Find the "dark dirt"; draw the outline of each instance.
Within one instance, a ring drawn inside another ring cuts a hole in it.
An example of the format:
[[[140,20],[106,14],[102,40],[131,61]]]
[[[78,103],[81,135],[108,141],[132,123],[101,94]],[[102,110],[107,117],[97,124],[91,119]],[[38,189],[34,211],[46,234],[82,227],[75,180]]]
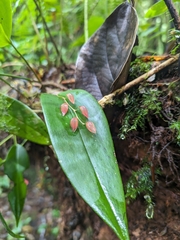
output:
[[[162,172],[156,179],[153,190],[153,200],[155,204],[153,219],[147,219],[145,214],[146,208],[146,203],[142,194],[139,195],[136,200],[127,205],[127,212],[129,224],[130,240],[168,240],[170,239],[175,240],[180,239],[180,193],[179,170],[180,166],[179,159],[180,153],[178,145],[174,144],[170,144],[171,140],[171,133],[167,131],[166,126],[159,122],[155,124],[153,119],[153,125],[148,126],[149,132],[146,131],[145,138],[143,132],[136,132],[129,135],[124,141],[117,138],[117,131],[122,112],[116,113],[116,118],[110,123],[114,144],[123,182],[125,185],[131,175],[132,171],[137,171],[142,165],[143,159],[146,158],[153,163],[155,168],[160,167]],[[29,142],[26,146],[30,155],[31,165],[30,170],[26,173],[26,177],[29,181],[28,194],[24,210],[25,218],[29,217],[32,219],[22,228],[28,240],[38,239],[45,240],[57,239],[66,240],[114,240],[118,239],[109,227],[104,223],[100,219],[87,205],[76,192],[71,185],[61,169],[50,147],[43,147]],[[0,199],[1,211],[5,218],[9,218],[10,213],[5,193]],[[61,87],[65,86],[63,90],[66,88],[73,88],[74,81],[72,77],[73,68],[70,68],[69,82],[65,81]],[[60,209],[60,216],[54,219],[52,215],[52,209]],[[38,228],[42,223],[46,223],[48,227],[45,228],[44,232],[39,233]],[[59,232],[56,236],[52,234],[52,228],[58,226]],[[0,239],[8,239],[4,231],[0,235]],[[154,144],[157,140],[161,143],[158,147]],[[53,92],[51,83],[47,85]]]

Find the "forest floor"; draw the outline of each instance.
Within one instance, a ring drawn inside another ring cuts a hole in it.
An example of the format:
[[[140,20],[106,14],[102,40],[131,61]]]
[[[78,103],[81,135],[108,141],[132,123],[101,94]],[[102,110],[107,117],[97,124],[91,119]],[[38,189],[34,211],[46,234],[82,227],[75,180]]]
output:
[[[146,127],[145,131],[139,129],[131,133],[124,140],[117,138],[117,134],[125,109],[117,108],[110,125],[122,179],[125,186],[133,171],[136,171],[141,168],[145,159],[154,164],[155,168],[160,169],[160,174],[155,174],[155,179],[153,187],[153,194],[154,214],[152,219],[148,219],[146,216],[147,205],[143,193],[139,194],[135,200],[127,204],[127,210],[130,238],[132,240],[173,240],[180,239],[180,169],[180,155],[179,146],[172,139],[172,133],[167,127],[167,122],[160,120],[153,114],[151,123]],[[111,230],[87,205],[79,196],[73,188],[64,174],[57,161],[51,148],[41,146],[31,143],[26,144],[30,158],[31,165],[30,169],[26,171],[25,178],[29,181],[27,198],[18,230],[14,224],[15,221],[10,210],[7,200],[7,189],[3,187],[0,199],[0,206],[1,212],[12,230],[24,233],[27,240],[52,240],[56,239],[67,240],[116,240],[117,238]],[[70,66],[66,71],[66,79],[60,83],[60,87],[56,89],[54,77],[47,73],[44,82],[44,86],[48,92],[62,91],[74,87],[74,67]],[[170,105],[175,109],[176,113],[180,112],[179,106],[174,106],[172,96],[167,94],[164,103],[164,113],[165,108],[169,110]],[[0,222],[0,240],[13,238],[7,235]],[[167,82],[170,76],[166,73],[163,77],[163,83]],[[3,147],[2,155],[7,151],[9,143]],[[171,76],[171,80],[179,79]],[[0,176],[4,176],[1,168]],[[47,80],[51,78],[52,82]]]

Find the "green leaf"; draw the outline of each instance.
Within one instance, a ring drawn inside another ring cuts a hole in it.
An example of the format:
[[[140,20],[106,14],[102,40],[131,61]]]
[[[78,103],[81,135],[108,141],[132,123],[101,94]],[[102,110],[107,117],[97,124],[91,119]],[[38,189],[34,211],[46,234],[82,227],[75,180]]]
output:
[[[48,94],[41,94],[41,101],[45,119],[52,143],[59,161],[59,162],[71,183],[82,197],[91,207],[114,231],[121,240],[129,240],[126,215],[126,209],[123,188],[118,166],[114,151],[112,140],[107,121],[103,111],[98,103],[91,94],[83,90],[72,90],[70,91],[62,92],[59,96],[55,96]],[[75,117],[80,118],[83,124],[80,121],[77,129],[74,133],[70,126],[70,120]],[[94,123],[96,130],[96,134],[90,133],[84,124],[87,120]],[[60,108],[65,101],[69,104],[69,109],[65,116],[61,113]],[[88,111],[88,119],[82,115],[78,108],[83,105]],[[73,95],[75,100],[75,104],[69,102],[67,95],[68,93]]]
[[[148,10],[145,15],[146,18],[153,18],[158,16],[164,13],[168,10],[166,5],[164,1],[162,0],[159,1],[151,6]],[[179,2],[179,0],[173,0],[173,2]]]
[[[26,196],[27,188],[26,184],[25,184],[22,176],[21,173],[17,179],[16,185],[11,189],[11,190],[8,194],[8,200],[10,204],[11,208],[12,211],[14,215],[16,220],[16,224],[18,225],[22,211],[23,209]]]
[[[23,175],[22,174],[29,166],[29,158],[26,149],[22,146],[18,144],[16,144],[11,147],[6,157],[6,160],[4,164],[4,170],[5,174],[7,174],[10,179],[15,183],[20,180],[21,181],[23,180],[19,174]]]
[[[8,195],[8,199],[12,210],[14,215],[15,215],[17,226],[21,215],[24,204],[24,203],[26,196],[26,185],[24,182],[23,173],[29,166],[29,160],[28,155],[25,148],[22,146],[18,144],[16,144],[11,147],[6,157],[6,161],[4,164],[4,171],[7,176],[14,182],[14,186],[11,190]]]
[[[1,213],[0,214],[0,219],[3,225],[8,233],[9,234],[13,237],[16,238],[24,238],[24,236],[19,236],[21,235],[16,234],[13,232],[11,230],[4,219]]]
[[[46,145],[50,144],[49,136],[47,132],[47,129],[44,123],[28,106],[17,100],[4,95],[0,94],[0,112],[2,113],[0,117],[0,130],[5,131],[25,139],[27,139],[33,142],[40,144]]]
[[[12,16],[11,1],[9,0],[1,0],[0,3],[0,47],[3,47],[9,44],[10,43],[10,39],[12,27]]]
[[[4,161],[1,157],[0,159],[0,166],[4,164],[5,160]]]

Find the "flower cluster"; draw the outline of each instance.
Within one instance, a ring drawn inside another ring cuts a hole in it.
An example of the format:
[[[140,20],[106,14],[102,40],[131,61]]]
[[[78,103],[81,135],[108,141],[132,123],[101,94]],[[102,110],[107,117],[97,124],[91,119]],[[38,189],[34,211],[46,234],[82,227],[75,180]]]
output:
[[[79,108],[77,111],[76,109],[72,107],[75,103],[75,101],[74,96],[70,93],[69,93],[66,95],[68,99],[72,104],[71,106],[64,97],[64,103],[61,104],[60,109],[63,117],[64,116],[68,113],[69,108],[73,111],[75,116],[70,120],[70,126],[73,132],[75,132],[77,130],[79,123],[80,123],[85,126],[88,131],[94,134],[96,133],[96,128],[93,122],[89,121],[88,120],[89,115],[88,112],[87,108],[84,106],[80,106]],[[80,111],[80,112],[87,120],[86,122],[83,122],[79,117],[77,113],[78,110],[81,110]]]

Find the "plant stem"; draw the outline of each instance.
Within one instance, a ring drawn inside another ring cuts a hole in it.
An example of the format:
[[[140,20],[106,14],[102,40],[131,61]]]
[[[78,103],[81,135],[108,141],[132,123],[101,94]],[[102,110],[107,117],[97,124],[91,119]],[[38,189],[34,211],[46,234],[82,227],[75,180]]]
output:
[[[18,144],[17,143],[17,137],[14,135],[13,134],[14,145]]]
[[[23,56],[18,50],[15,46],[11,40],[10,39],[10,43],[11,45],[18,54],[24,61],[28,67],[34,74],[38,81],[41,82],[41,80],[39,76],[38,76],[34,70]]]
[[[48,62],[48,63],[50,62],[49,59],[49,54],[48,50],[45,45],[46,45],[44,40],[42,39],[39,31],[35,21],[34,20],[30,10],[27,3],[26,2],[26,6],[29,13],[30,19],[31,17],[31,22],[35,32],[37,35],[41,44],[42,48]]]
[[[22,93],[17,89],[12,86],[9,82],[0,77],[0,80],[6,84],[12,89],[13,89],[20,94]]]
[[[41,9],[38,3],[40,1],[38,0],[34,0],[34,2],[41,16],[43,23],[48,34],[54,47],[58,57],[60,56],[61,65],[62,63],[63,65],[63,60],[61,56],[61,54],[54,40],[48,27],[46,23],[46,21],[44,17]]]
[[[84,125],[86,124],[82,121],[81,120],[76,112],[78,111],[72,107],[64,97],[58,96],[63,99],[65,103],[66,102],[67,103],[70,109],[74,114],[79,121],[82,125]]]
[[[164,0],[165,3],[170,13],[172,18],[173,18],[173,20],[176,30],[180,30],[180,18],[178,13],[174,6],[173,2],[170,0]]]
[[[1,146],[11,138],[14,136],[11,134],[9,135],[0,142],[0,146]]]
[[[22,76],[15,75],[3,73],[0,73],[0,76],[5,76],[14,78],[18,79],[16,78],[21,79],[22,79],[26,80],[30,82],[34,82],[34,81],[26,77]],[[35,82],[37,82],[36,80]]]
[[[88,0],[84,0],[84,29],[85,43],[88,39]]]
[[[26,140],[25,138],[21,144],[23,147],[26,142],[27,142],[27,138]]]

